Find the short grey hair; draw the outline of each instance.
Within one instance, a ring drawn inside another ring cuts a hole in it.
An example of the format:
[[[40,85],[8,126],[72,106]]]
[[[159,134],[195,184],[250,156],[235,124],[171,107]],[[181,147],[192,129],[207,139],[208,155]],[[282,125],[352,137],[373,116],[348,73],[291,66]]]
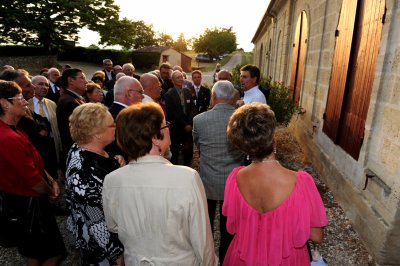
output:
[[[124,94],[127,87],[128,89],[129,87],[129,85],[133,82],[134,78],[132,77],[127,76],[123,76],[117,80],[114,86],[114,97],[118,95]]]
[[[41,77],[42,78],[43,78],[48,81],[47,77],[46,77],[42,75],[37,75],[33,77],[32,78],[31,82],[35,85]]]
[[[235,94],[235,89],[233,85],[230,81],[223,80],[221,81],[217,81],[214,85],[212,89],[212,93],[215,94],[216,98],[220,101],[227,103],[229,103],[234,96]]]
[[[123,70],[127,68],[129,68],[133,70],[134,72],[135,70],[135,68],[133,64],[131,63],[127,63],[123,64],[122,68]]]

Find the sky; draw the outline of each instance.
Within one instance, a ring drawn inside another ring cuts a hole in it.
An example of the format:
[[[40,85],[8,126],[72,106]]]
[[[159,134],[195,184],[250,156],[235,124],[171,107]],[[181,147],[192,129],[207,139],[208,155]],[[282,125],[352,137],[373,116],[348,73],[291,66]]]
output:
[[[180,33],[184,33],[185,39],[200,36],[208,28],[232,28],[237,37],[238,48],[242,48],[246,51],[252,51],[254,47],[251,41],[268,6],[270,0],[249,0],[245,1],[219,0],[201,0],[195,1],[185,0],[175,0],[171,1],[155,0],[134,1],[130,0],[114,0],[115,4],[120,5],[120,19],[125,17],[134,21],[143,20],[145,24],[153,24],[153,30],[171,35],[175,41]],[[79,34],[80,39],[78,45],[87,46],[98,43],[99,37],[97,33],[84,29]]]

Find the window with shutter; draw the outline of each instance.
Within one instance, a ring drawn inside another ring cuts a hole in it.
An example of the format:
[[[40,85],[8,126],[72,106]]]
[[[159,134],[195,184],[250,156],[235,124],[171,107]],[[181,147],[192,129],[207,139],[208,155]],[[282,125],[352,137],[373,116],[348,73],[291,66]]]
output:
[[[323,131],[336,143],[341,146],[344,150],[357,160],[363,141],[366,120],[374,76],[374,71],[380,44],[383,19],[385,11],[385,0],[363,0],[351,4],[355,0],[351,0],[343,4],[337,33],[338,33],[335,50],[329,91],[325,114]],[[345,12],[344,16],[349,24],[347,28],[346,35],[351,33],[351,38],[348,36],[343,37],[341,27],[343,12]],[[355,7],[355,12],[346,10]],[[349,44],[342,43],[343,39],[347,42],[351,40]]]

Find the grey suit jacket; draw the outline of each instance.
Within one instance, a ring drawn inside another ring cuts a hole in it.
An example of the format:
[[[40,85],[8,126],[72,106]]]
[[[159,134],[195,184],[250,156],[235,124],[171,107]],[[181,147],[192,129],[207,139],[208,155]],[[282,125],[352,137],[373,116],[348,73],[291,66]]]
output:
[[[224,190],[227,177],[234,168],[240,165],[243,159],[244,155],[230,144],[226,134],[227,125],[232,114],[235,110],[233,106],[226,104],[218,104],[210,110],[202,113],[194,117],[193,122],[193,136],[194,142],[200,150],[200,175],[204,185],[208,199],[217,200],[224,200]]]
[[[61,143],[60,135],[59,132],[57,119],[56,114],[56,110],[57,106],[55,102],[49,99],[43,97],[43,101],[45,105],[49,115],[48,119],[50,123],[53,137],[55,145],[56,153],[57,157],[57,161],[60,162],[60,157],[62,148]],[[34,109],[33,98],[28,100],[28,104],[29,102],[29,107],[34,113]]]

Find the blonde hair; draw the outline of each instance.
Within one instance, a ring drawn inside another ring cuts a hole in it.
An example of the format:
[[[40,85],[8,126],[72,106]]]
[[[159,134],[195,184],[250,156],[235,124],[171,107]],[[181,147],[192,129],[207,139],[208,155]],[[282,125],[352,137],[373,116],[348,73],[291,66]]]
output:
[[[107,107],[102,104],[98,103],[86,103],[81,105],[74,109],[74,110],[69,118],[69,124],[71,136],[74,141],[78,144],[86,144],[90,142],[93,136],[104,131],[105,129],[105,119],[108,112]]]

